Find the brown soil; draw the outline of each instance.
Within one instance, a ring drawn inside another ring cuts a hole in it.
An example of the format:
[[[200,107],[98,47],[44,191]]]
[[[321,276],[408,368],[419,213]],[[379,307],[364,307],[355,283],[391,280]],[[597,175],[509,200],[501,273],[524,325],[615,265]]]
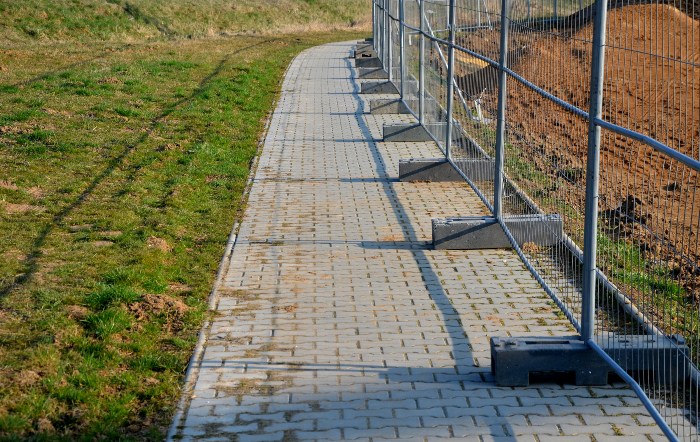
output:
[[[5,180],[0,180],[0,188],[2,188],[10,190],[17,190],[20,188],[13,183],[9,181]]]
[[[174,332],[182,329],[184,316],[188,312],[190,308],[180,300],[167,295],[157,294],[146,294],[141,301],[129,305],[129,311],[134,315],[137,320],[141,322],[149,320],[153,317],[165,318],[164,328],[169,332]]]
[[[37,431],[40,433],[52,433],[56,430],[55,429],[52,423],[49,419],[45,418],[40,418],[37,422]]]
[[[152,236],[147,239],[147,243],[148,247],[157,249],[164,252],[168,252],[172,249],[165,239],[160,238]]]
[[[29,387],[35,384],[41,380],[41,376],[36,372],[32,370],[24,370],[14,376],[13,382],[22,387]]]
[[[90,311],[85,307],[78,305],[67,305],[66,308],[66,312],[69,318],[77,321],[81,321],[85,319],[89,315]]]
[[[292,313],[296,312],[298,308],[298,307],[297,303],[292,305],[280,306],[275,306],[273,307],[273,311],[283,311],[287,313]]]
[[[99,81],[100,84],[121,84],[122,82],[119,78],[115,77],[107,77],[100,80]]]
[[[92,224],[84,224],[82,225],[76,225],[70,226],[69,225],[68,230],[73,233],[80,232],[88,231],[92,229]]]
[[[647,135],[695,159],[700,157],[700,23],[672,6],[661,4],[640,4],[611,9],[608,16],[603,119]],[[665,263],[692,299],[700,298],[700,275],[696,267],[700,264],[700,196],[697,172],[637,141],[603,130],[601,142],[600,184],[602,225],[614,239],[623,238],[640,249],[646,260]],[[539,195],[531,195],[545,211],[563,214],[570,230],[582,232],[582,218],[566,210],[567,205],[576,213],[583,214],[588,122],[538,95],[515,80],[509,80],[507,112],[510,142],[516,150],[519,162],[535,166],[536,172],[519,170],[511,165],[509,172],[523,189],[537,189]],[[558,97],[584,110],[588,111],[592,30],[592,22],[573,29],[555,29],[547,32],[513,32],[510,43],[509,66],[520,75]],[[484,68],[463,62],[457,78],[462,88],[471,99],[483,92],[483,102],[490,118],[495,115],[497,72],[492,68]],[[498,36],[488,31],[466,34],[463,44],[496,59]],[[582,239],[574,235],[581,245]]]
[[[21,261],[22,261],[26,260],[27,256],[24,252],[18,249],[10,249],[2,253],[2,257],[8,260]]]
[[[700,157],[700,23],[670,5],[648,4],[622,7],[609,11],[608,19],[603,116],[605,120],[649,136],[693,158]],[[602,141],[600,186],[604,226],[616,237],[624,237],[635,243],[650,259],[663,260],[678,268],[675,273],[688,274],[686,287],[695,293],[698,288],[692,275],[700,261],[698,242],[700,211],[697,173],[641,143],[603,130]],[[512,79],[508,84],[508,100],[509,142],[516,146],[522,160],[536,166],[538,176],[518,177],[520,187],[536,189],[546,183],[545,198],[536,199],[547,211],[562,213],[561,207],[547,206],[547,202],[556,199],[582,213],[587,147],[587,122],[544,99]],[[509,64],[520,75],[579,108],[588,110],[592,28],[590,23],[576,30],[559,30],[558,34],[544,33],[517,33],[512,37]],[[490,68],[482,70],[469,65],[458,79],[471,97],[486,89],[484,103],[496,103],[496,71]],[[484,33],[470,36],[469,44],[492,54],[496,49],[494,36]],[[638,202],[633,212],[624,210],[629,200]]]
[[[27,189],[27,193],[31,196],[36,199],[42,199],[45,193],[40,187],[36,186]]]
[[[96,247],[108,247],[114,245],[114,242],[106,240],[99,240],[95,241],[92,241],[91,244]]]
[[[40,206],[36,206],[27,204],[17,204],[5,202],[4,205],[4,209],[7,214],[18,214],[30,212],[39,212],[44,210],[44,208]]]
[[[193,289],[191,287],[185,284],[177,283],[172,283],[168,285],[168,290],[174,292],[189,292]]]

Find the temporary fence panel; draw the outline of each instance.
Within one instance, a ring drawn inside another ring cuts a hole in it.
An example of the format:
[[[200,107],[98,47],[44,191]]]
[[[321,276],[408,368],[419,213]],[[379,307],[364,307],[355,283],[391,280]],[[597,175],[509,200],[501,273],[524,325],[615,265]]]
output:
[[[700,170],[700,6],[696,0],[656,1],[568,0],[374,0],[375,48],[409,108],[506,229],[505,221],[515,216],[558,215],[565,230],[538,233],[557,236],[551,245],[513,244],[520,257],[589,345],[606,355],[612,365],[638,392],[650,411],[671,438],[698,439],[700,320],[700,194],[697,177]],[[532,229],[548,229],[548,223]]]

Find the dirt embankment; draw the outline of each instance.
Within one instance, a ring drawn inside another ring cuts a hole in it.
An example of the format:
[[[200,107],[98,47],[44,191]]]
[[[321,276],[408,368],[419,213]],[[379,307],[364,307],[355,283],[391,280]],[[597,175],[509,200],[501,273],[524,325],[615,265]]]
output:
[[[605,120],[651,137],[695,159],[700,158],[700,22],[668,4],[637,4],[611,9],[608,14],[603,115]],[[603,223],[615,237],[624,237],[642,251],[646,260],[667,263],[693,297],[698,298],[700,254],[700,191],[697,172],[637,141],[602,130],[600,188]],[[509,125],[509,140],[521,154],[521,161],[536,166],[536,173],[525,173],[519,178],[521,187],[535,189],[545,182],[552,187],[543,190],[537,200],[546,211],[562,213],[562,202],[582,214],[587,146],[587,122],[513,80],[508,83],[507,117]],[[511,35],[509,66],[520,75],[558,97],[587,111],[589,104],[592,22],[574,29],[555,29],[548,32],[515,32]],[[493,116],[497,96],[496,71],[492,69],[466,69],[458,70],[458,80],[471,97],[485,90],[482,101]],[[484,31],[465,36],[464,44],[493,52],[498,35]],[[688,5],[689,14],[697,15],[698,8]],[[625,211],[629,201],[633,201],[634,210]],[[581,222],[572,216],[570,222]]]

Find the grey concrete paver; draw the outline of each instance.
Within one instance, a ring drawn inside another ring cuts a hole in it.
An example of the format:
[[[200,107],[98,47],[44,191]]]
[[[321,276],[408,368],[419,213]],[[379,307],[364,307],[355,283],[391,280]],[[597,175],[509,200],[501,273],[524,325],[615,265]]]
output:
[[[556,314],[550,301],[513,252],[506,250],[438,251],[430,249],[431,218],[486,214],[485,207],[465,183],[398,182],[399,158],[440,156],[435,144],[379,142],[383,123],[412,122],[409,115],[368,115],[369,99],[358,94],[360,82],[349,58],[353,45],[339,42],[307,50],[293,61],[283,84],[281,96],[270,124],[249,197],[249,201],[217,300],[218,312],[211,324],[201,358],[190,379],[193,389],[176,434],[186,440],[443,440],[613,440],[613,436],[654,439],[659,434],[657,426],[647,426],[642,405],[623,384],[594,388],[542,384],[520,389],[495,387],[490,370],[489,337],[512,335],[567,335],[573,332],[567,321]]]

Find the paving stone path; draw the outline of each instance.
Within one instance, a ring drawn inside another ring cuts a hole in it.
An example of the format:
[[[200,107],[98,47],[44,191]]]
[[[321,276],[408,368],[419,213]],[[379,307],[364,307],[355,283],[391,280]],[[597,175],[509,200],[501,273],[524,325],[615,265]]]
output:
[[[352,43],[336,43],[313,48],[299,55],[289,68],[252,185],[248,207],[216,297],[216,313],[206,333],[201,359],[191,370],[185,407],[173,426],[175,440],[243,441],[352,440],[433,440],[616,441],[665,440],[632,391],[622,384],[591,388],[554,384],[539,384],[517,389],[495,387],[490,371],[489,336],[566,335],[573,331],[511,250],[461,251],[431,251],[430,218],[484,214],[486,209],[465,183],[402,183],[396,179],[399,158],[440,156],[438,149],[430,143],[380,143],[382,124],[411,121],[400,115],[369,115],[367,97],[358,94],[360,83],[350,57]]]

